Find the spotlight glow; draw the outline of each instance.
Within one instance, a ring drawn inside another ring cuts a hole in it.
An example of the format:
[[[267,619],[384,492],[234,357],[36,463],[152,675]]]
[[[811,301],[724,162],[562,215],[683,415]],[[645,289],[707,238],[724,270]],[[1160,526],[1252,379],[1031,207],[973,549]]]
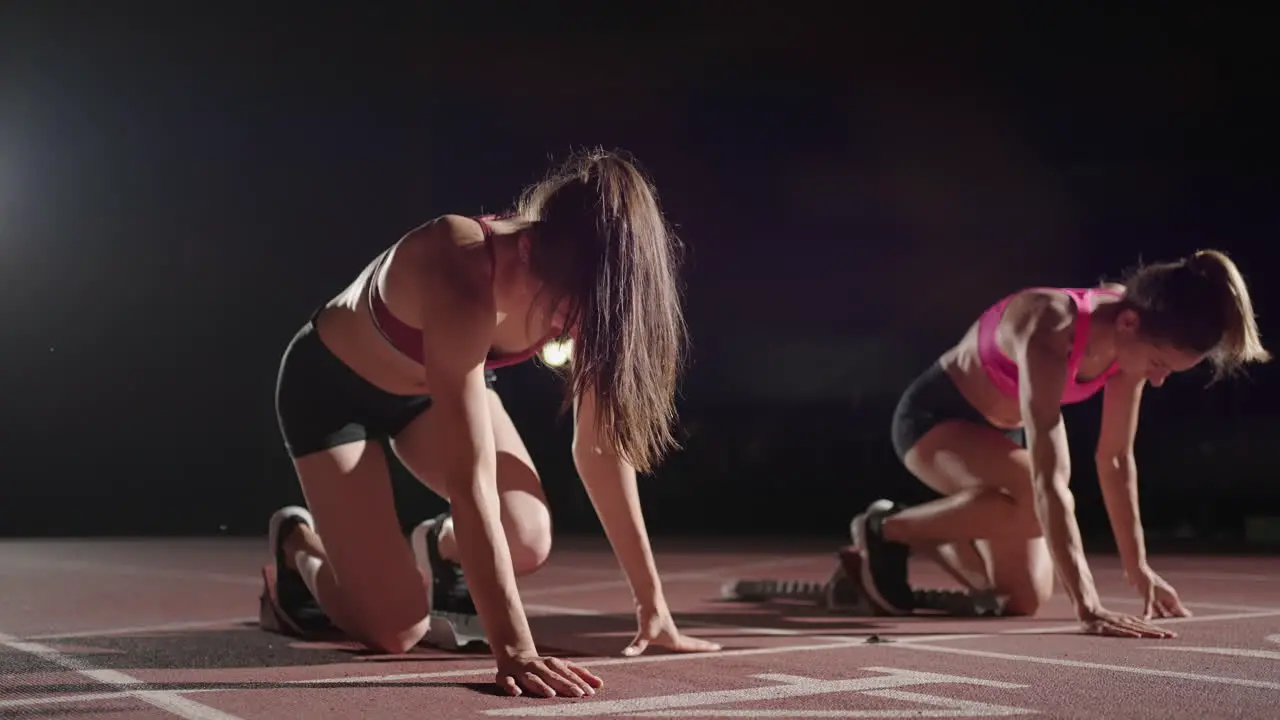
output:
[[[552,341],[545,344],[540,352],[541,358],[544,363],[551,367],[560,367],[566,364],[572,356],[573,344],[572,339],[567,339],[560,341]]]

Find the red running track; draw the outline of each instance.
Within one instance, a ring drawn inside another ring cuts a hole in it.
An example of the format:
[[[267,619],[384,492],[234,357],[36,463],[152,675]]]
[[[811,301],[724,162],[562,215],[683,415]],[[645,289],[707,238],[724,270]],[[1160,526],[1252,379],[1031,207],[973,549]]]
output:
[[[521,581],[539,646],[594,668],[607,684],[595,697],[581,700],[509,698],[491,692],[492,665],[486,655],[451,654],[425,648],[401,657],[370,656],[344,644],[303,643],[262,632],[255,626],[264,541],[220,540],[0,541],[0,717],[257,719],[264,718],[387,718],[585,717],[612,718],[992,717],[1035,714],[1055,718],[1271,717],[1280,699],[1280,558],[1156,557],[1154,566],[1177,587],[1196,617],[1171,623],[1180,637],[1161,641],[1089,637],[1077,633],[1061,595],[1040,618],[987,620],[858,618],[832,615],[800,604],[742,605],[718,601],[721,583],[740,576],[825,580],[835,565],[834,549],[720,541],[716,552],[707,542],[658,544],[669,601],[683,630],[721,642],[726,650],[714,655],[675,655],[652,651],[637,659],[618,656],[634,630],[629,592],[603,543],[568,540],[542,572]],[[1094,558],[1094,571],[1108,606],[1132,611],[1138,607],[1113,558]],[[944,587],[941,576],[928,566],[913,566],[913,580]],[[866,642],[873,633],[887,642]]]

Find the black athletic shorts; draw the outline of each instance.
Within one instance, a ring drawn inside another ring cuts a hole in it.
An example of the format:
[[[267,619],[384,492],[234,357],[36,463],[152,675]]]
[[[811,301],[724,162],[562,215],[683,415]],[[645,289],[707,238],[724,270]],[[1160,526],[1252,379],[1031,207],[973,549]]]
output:
[[[900,460],[904,460],[906,454],[930,429],[943,422],[953,420],[963,420],[991,428],[1005,435],[1017,445],[1026,448],[1025,432],[1021,427],[1010,430],[994,426],[968,402],[939,363],[935,362],[905,390],[898,403],[892,418],[891,436],[895,451]]]
[[[341,445],[362,440],[380,440],[396,436],[415,418],[430,407],[431,395],[396,395],[385,391],[368,382],[335,356],[321,340],[315,326],[317,312],[292,339],[285,351],[279,367],[275,397],[277,418],[286,449],[293,459]],[[486,386],[493,389],[496,377],[492,370],[485,370]]]

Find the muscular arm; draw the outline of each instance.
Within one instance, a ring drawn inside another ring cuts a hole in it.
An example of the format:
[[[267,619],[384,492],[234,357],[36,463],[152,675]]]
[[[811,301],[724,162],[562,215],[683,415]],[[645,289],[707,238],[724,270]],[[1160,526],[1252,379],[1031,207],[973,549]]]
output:
[[[496,319],[487,262],[476,262],[474,244],[468,246],[468,235],[480,233],[467,219],[445,217],[433,232],[441,235],[424,241],[431,244],[420,252],[420,271],[423,275],[424,373],[434,403],[430,411],[444,416],[439,426],[447,435],[439,445],[445,453],[440,462],[450,501],[460,560],[468,576],[472,596],[496,656],[533,655],[536,651],[517,590],[509,549],[501,523],[496,477],[496,453],[484,376],[484,360],[490,348]]]
[[[1133,450],[1145,378],[1119,373],[1109,380],[1104,392],[1101,429],[1095,457],[1098,478],[1113,534],[1126,572],[1130,577],[1147,567],[1145,543],[1139,509],[1137,468]]]
[[[1061,411],[1061,398],[1066,380],[1072,333],[1073,312],[1050,298],[1032,297],[1012,320],[1011,334],[1020,371],[1020,402],[1032,465],[1032,482],[1037,516],[1044,533],[1059,577],[1077,610],[1098,608],[1099,600],[1084,554],[1082,541],[1075,513],[1074,498],[1069,488],[1070,470],[1069,449]]]
[[[595,402],[592,394],[588,393],[575,404],[575,426],[573,446],[574,462],[607,536],[630,584],[637,604],[644,608],[659,609],[666,607],[643,516],[634,468],[601,442],[597,433]]]

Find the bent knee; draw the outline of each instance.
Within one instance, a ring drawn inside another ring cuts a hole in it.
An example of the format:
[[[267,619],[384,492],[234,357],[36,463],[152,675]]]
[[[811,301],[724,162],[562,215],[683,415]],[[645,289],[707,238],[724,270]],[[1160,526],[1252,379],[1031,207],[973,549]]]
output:
[[[1035,539],[1044,536],[1044,531],[1036,511],[1034,498],[1014,498],[1016,510],[1015,515],[1015,520],[1012,527],[1013,533],[1017,538]]]
[[[1043,578],[1035,578],[1024,584],[1014,587],[997,590],[1008,597],[1004,610],[1005,616],[1016,616],[1029,617],[1037,615],[1053,595],[1053,583],[1051,575],[1047,580]]]
[[[1023,617],[1032,617],[1038,614],[1048,598],[1042,597],[1037,594],[1016,593],[1009,595],[1004,610],[1004,616]]]
[[[429,626],[429,618],[425,614],[412,623],[378,623],[376,627],[371,627],[364,632],[363,642],[369,649],[382,654],[398,655],[407,653],[418,644],[427,633]]]
[[[546,506],[539,503],[529,503],[511,516],[507,524],[507,536],[514,570],[518,575],[531,573],[541,568],[549,559],[552,546],[552,524],[549,511]]]
[[[372,650],[387,654],[403,654],[420,642],[428,631],[430,605],[423,577],[416,567],[402,574],[395,573],[397,580],[392,583],[369,583],[358,597],[348,596],[347,606],[351,615],[349,632]]]
[[[1036,511],[1036,498],[1034,492],[1028,488],[1025,492],[1021,490],[1012,491],[1004,488],[987,488],[983,492],[997,497],[1004,502],[1013,510],[1008,522],[999,528],[993,528],[992,535],[1012,539],[1033,539],[1043,536],[1043,530]]]

